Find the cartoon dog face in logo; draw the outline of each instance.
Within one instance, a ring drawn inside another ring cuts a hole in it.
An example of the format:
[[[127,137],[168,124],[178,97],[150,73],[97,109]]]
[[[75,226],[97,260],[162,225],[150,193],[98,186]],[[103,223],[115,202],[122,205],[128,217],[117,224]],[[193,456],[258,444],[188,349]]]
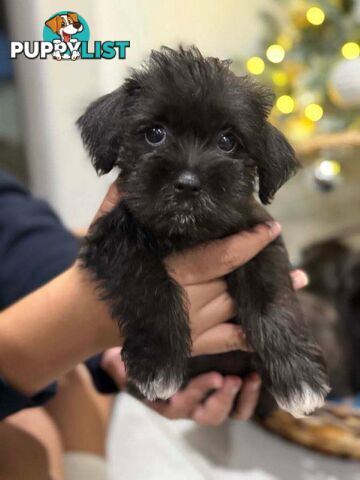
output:
[[[64,14],[59,14],[52,17],[45,22],[45,25],[51,29],[55,33],[61,38],[58,40],[54,40],[54,43],[58,43],[63,42],[67,43],[76,41],[77,40],[72,40],[72,36],[82,31],[84,27],[80,21],[79,22],[78,14],[73,12],[67,12]],[[60,52],[56,51],[53,55],[57,60],[61,60],[61,58],[70,58],[70,54],[65,54],[61,56]],[[80,56],[80,52],[74,51],[71,56],[71,60],[75,60]]]

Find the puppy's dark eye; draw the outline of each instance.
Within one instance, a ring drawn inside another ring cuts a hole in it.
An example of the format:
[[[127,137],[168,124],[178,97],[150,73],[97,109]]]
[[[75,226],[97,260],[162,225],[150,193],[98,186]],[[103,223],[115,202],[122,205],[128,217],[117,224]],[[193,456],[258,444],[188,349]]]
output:
[[[157,146],[161,145],[165,141],[167,133],[164,127],[157,125],[159,126],[152,126],[148,128],[145,132],[145,138],[148,143],[152,146]]]
[[[230,133],[226,132],[221,132],[218,138],[217,145],[219,149],[227,153],[233,152],[238,144],[238,143],[234,135]]]

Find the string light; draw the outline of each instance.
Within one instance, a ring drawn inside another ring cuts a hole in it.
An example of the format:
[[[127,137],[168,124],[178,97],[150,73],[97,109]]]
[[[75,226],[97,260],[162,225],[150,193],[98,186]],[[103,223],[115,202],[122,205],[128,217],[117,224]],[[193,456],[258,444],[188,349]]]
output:
[[[279,71],[275,71],[272,75],[272,80],[274,84],[280,87],[284,86],[287,84],[288,80],[288,78],[285,72]]]
[[[294,99],[291,96],[287,95],[282,95],[277,99],[276,104],[277,107],[280,112],[286,114],[293,112],[295,105]]]
[[[278,44],[274,44],[269,46],[266,52],[266,55],[269,60],[270,61],[274,63],[279,63],[283,60],[285,55],[285,51],[283,47]]]
[[[347,59],[351,60],[357,58],[360,54],[360,48],[358,44],[354,42],[347,42],[342,46],[341,51],[342,55]]]
[[[304,113],[307,118],[315,122],[319,121],[322,118],[323,114],[323,109],[319,104],[313,103],[306,106]]]
[[[320,25],[324,22],[325,18],[325,14],[323,10],[319,7],[313,6],[308,9],[306,13],[306,18],[309,23],[316,26]]]
[[[323,160],[318,167],[318,172],[324,177],[331,177],[339,175],[341,171],[341,166],[339,162],[334,160]]]
[[[341,176],[341,164],[336,160],[321,160],[315,169],[314,176],[315,184],[318,189],[323,192],[327,192],[331,191],[339,185],[342,179]]]
[[[249,58],[246,64],[247,68],[249,72],[255,75],[259,75],[262,74],[265,68],[265,64],[263,60],[259,57],[256,56]]]

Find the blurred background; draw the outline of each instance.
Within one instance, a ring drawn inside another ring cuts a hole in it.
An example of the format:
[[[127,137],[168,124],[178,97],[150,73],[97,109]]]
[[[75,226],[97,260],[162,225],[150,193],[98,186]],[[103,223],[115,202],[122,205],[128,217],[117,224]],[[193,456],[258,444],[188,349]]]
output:
[[[0,167],[14,174],[28,185],[35,194],[48,200],[69,228],[75,229],[87,226],[113,177],[97,178],[84,150],[75,123],[90,101],[118,87],[130,67],[138,65],[151,49],[161,45],[196,44],[204,54],[233,59],[233,69],[240,74],[249,74],[274,89],[275,99],[272,120],[293,143],[304,166],[301,172],[283,187],[270,209],[282,223],[293,262],[298,261],[300,249],[316,240],[337,236],[353,245],[359,245],[360,217],[360,0],[222,0],[134,0],[130,2],[122,0],[67,0],[66,4],[57,0],[0,0]],[[219,469],[232,443],[234,452],[238,453],[239,441],[244,435],[265,451],[269,447],[263,436],[246,426],[240,438],[234,430],[220,430],[221,448],[214,449],[215,440],[208,434],[209,448],[199,441],[199,434],[183,424],[177,423],[188,443],[177,443],[178,453],[172,450],[176,442],[173,427],[166,426],[169,443],[157,446],[167,452],[167,475],[153,478],[179,478],[302,479],[306,480],[359,479],[358,468],[325,462],[317,469],[314,457],[297,457],[298,451],[272,441],[273,453],[261,459],[262,472],[253,466],[260,461],[246,448],[232,466],[245,465],[248,476],[226,476],[218,470],[215,476],[206,469],[202,456],[212,457]],[[12,63],[9,58],[8,40],[42,40],[44,22],[55,13],[65,8],[79,13],[90,26],[90,40],[131,40],[126,60],[80,60],[76,62],[20,58]],[[116,438],[110,449],[119,469],[118,449],[139,443],[150,463],[154,451],[147,450],[149,440],[132,429],[133,416],[145,415],[131,404],[117,413],[119,425],[111,432]],[[176,465],[197,442],[200,452],[186,476],[176,476]],[[142,424],[157,436],[160,420],[147,417]],[[287,455],[288,460],[285,472],[277,466],[272,456]],[[138,450],[134,447],[127,455],[136,464]],[[208,476],[196,476],[196,470],[208,471]],[[295,475],[291,465],[304,473]],[[123,472],[128,466],[128,462],[120,465]]]

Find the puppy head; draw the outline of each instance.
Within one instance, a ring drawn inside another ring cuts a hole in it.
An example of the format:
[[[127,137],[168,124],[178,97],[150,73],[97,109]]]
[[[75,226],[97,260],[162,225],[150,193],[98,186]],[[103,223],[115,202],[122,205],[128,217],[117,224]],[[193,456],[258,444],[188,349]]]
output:
[[[281,133],[265,120],[272,106],[272,97],[266,89],[257,85],[248,77],[237,77],[229,68],[229,62],[211,58],[204,58],[196,48],[173,50],[165,47],[158,51],[153,51],[147,63],[140,70],[135,70],[119,89],[95,101],[78,121],[84,142],[90,153],[94,165],[99,173],[109,172],[115,165],[120,168],[121,186],[128,206],[143,223],[165,233],[184,234],[192,232],[199,237],[199,232],[220,234],[238,223],[245,213],[243,206],[253,195],[255,180],[259,178],[259,195],[262,203],[269,203],[273,195],[297,167],[294,152]]]

